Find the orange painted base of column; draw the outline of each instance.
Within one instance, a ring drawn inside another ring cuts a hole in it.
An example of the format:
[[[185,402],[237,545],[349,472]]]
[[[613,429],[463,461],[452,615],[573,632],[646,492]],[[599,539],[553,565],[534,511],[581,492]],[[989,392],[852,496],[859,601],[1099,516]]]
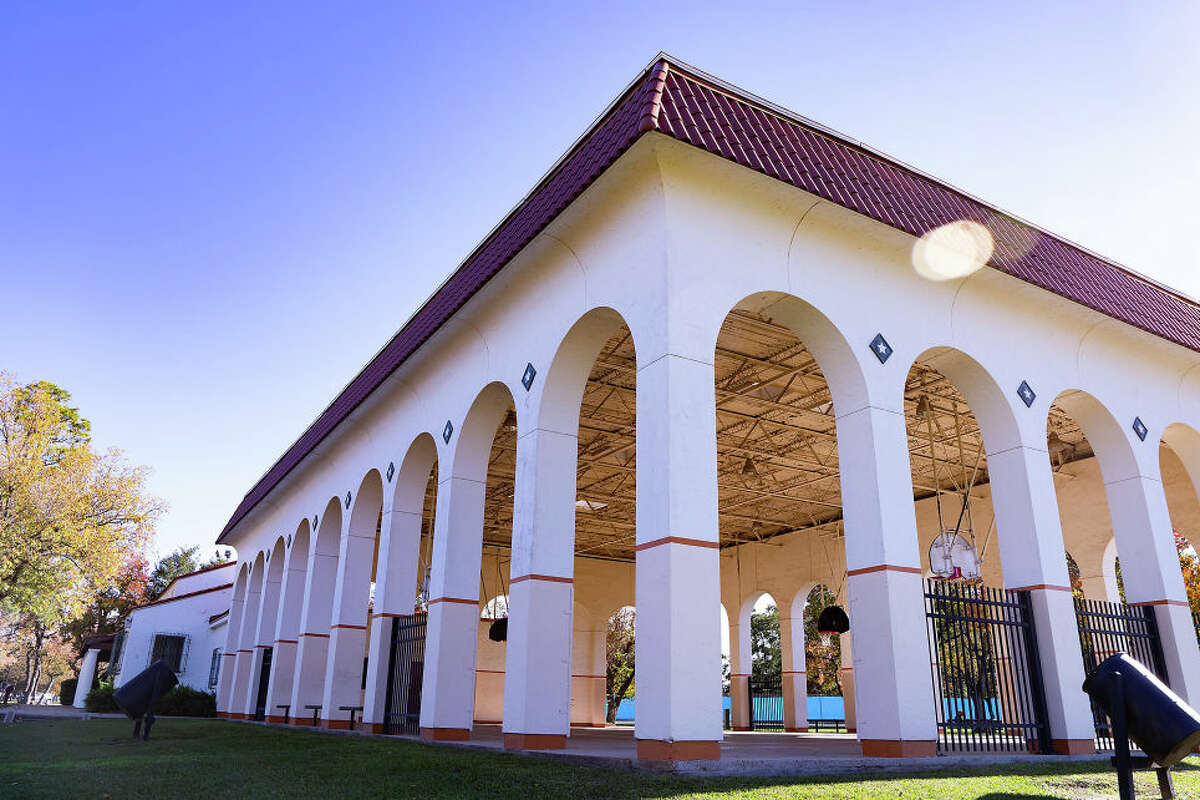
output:
[[[748,726],[732,726],[731,729],[736,732],[748,732],[752,730],[752,728]]]
[[[273,724],[285,724],[285,718],[281,715],[269,715],[265,718],[267,722]]]
[[[306,727],[312,727],[313,725],[311,717],[293,717],[290,724],[295,726]]]
[[[670,742],[648,739],[638,739],[637,744],[637,756],[638,760],[669,761],[720,760],[720,742],[714,741],[678,741]]]
[[[229,717],[229,712],[217,712],[216,716],[219,718],[226,719],[230,718]]]
[[[385,734],[385,725],[382,723],[366,723],[362,726],[365,731],[374,734]]]
[[[508,750],[526,750],[559,749],[565,748],[567,736],[559,734],[538,734],[504,733],[504,748]]]
[[[350,730],[350,725],[349,720],[342,720],[322,719],[320,722],[320,728],[327,730]]]
[[[502,725],[502,720],[488,720],[474,719],[472,724],[485,725]]]
[[[860,742],[864,756],[894,758],[929,757],[936,757],[936,741],[908,740],[875,740],[865,739]]]
[[[423,740],[430,741],[467,741],[470,737],[470,729],[448,728],[423,728],[420,729],[420,736]]]
[[[237,720],[243,720],[247,719],[247,715],[243,713],[231,713],[229,716],[230,719]]]
[[[785,728],[785,732],[800,733],[805,733],[809,732],[809,727],[794,727],[792,728]]]
[[[570,727],[591,728],[602,728],[607,727],[607,724],[603,722],[592,722],[588,723],[571,723]]]
[[[1088,739],[1080,740],[1066,739],[1054,739],[1052,742],[1052,750],[1055,754],[1064,755],[1090,755],[1096,753],[1094,740]]]

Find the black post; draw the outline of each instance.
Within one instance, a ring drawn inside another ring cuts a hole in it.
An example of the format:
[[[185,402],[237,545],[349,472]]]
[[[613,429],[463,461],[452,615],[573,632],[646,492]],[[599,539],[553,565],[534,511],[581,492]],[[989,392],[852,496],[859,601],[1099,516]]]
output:
[[[1123,681],[1120,671],[1114,671],[1110,677],[1113,687],[1111,698],[1110,718],[1115,754],[1112,759],[1112,764],[1116,768],[1120,800],[1135,800],[1133,778],[1126,721]]]

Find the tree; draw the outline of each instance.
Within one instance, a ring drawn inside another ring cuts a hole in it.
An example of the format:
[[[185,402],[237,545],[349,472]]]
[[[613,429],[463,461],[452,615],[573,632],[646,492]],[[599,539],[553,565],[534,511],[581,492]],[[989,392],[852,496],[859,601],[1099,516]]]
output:
[[[621,700],[634,697],[635,653],[635,610],[629,606],[620,609],[609,619],[606,646],[607,663],[606,680],[607,722],[613,724]]]
[[[841,655],[840,637],[834,635],[828,645],[822,642],[817,630],[817,621],[822,611],[836,602],[836,597],[823,586],[817,586],[810,592],[804,613],[805,646],[807,681],[807,691],[809,696],[840,696],[842,692],[840,681]]]
[[[84,641],[91,636],[117,633],[123,628],[125,620],[133,609],[148,601],[147,587],[149,579],[147,562],[141,555],[127,557],[121,569],[110,583],[96,592],[81,614],[63,625],[62,634],[78,655],[84,652]]]
[[[755,684],[768,686],[782,685],[782,657],[780,624],[778,610],[774,604],[769,604],[762,613],[752,613],[750,621],[751,633],[751,679]]]
[[[1176,530],[1174,534],[1181,570],[1190,607],[1194,615],[1200,614],[1200,558],[1188,539]]]
[[[146,469],[129,465],[117,449],[98,454],[91,446],[89,422],[70,403],[70,393],[46,381],[19,386],[9,375],[0,372],[0,606],[29,651],[27,692],[37,689],[45,649],[61,625],[81,615],[98,592],[112,584],[129,554],[141,551],[163,506],[145,492]]]

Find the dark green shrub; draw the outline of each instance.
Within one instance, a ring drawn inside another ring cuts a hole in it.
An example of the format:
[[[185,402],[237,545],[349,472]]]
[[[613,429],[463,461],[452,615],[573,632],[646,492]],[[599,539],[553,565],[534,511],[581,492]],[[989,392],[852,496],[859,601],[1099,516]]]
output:
[[[199,691],[190,687],[178,685],[167,692],[160,698],[155,708],[155,715],[173,716],[214,717],[216,713],[215,694]]]
[[[59,701],[61,705],[72,705],[76,692],[77,682],[77,678],[66,678],[61,681],[60,686]]]
[[[86,709],[90,712],[115,712],[120,710],[113,699],[113,684],[106,682],[102,682],[89,692],[85,699]]]

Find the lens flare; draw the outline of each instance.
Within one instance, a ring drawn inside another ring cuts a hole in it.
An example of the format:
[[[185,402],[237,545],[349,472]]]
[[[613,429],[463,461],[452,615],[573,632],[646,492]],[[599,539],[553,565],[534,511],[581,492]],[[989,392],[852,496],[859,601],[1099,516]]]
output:
[[[945,281],[968,276],[986,264],[993,254],[994,244],[989,230],[979,223],[967,220],[960,220],[939,227],[921,236],[914,245],[912,253],[912,263],[917,273],[928,280]]]

